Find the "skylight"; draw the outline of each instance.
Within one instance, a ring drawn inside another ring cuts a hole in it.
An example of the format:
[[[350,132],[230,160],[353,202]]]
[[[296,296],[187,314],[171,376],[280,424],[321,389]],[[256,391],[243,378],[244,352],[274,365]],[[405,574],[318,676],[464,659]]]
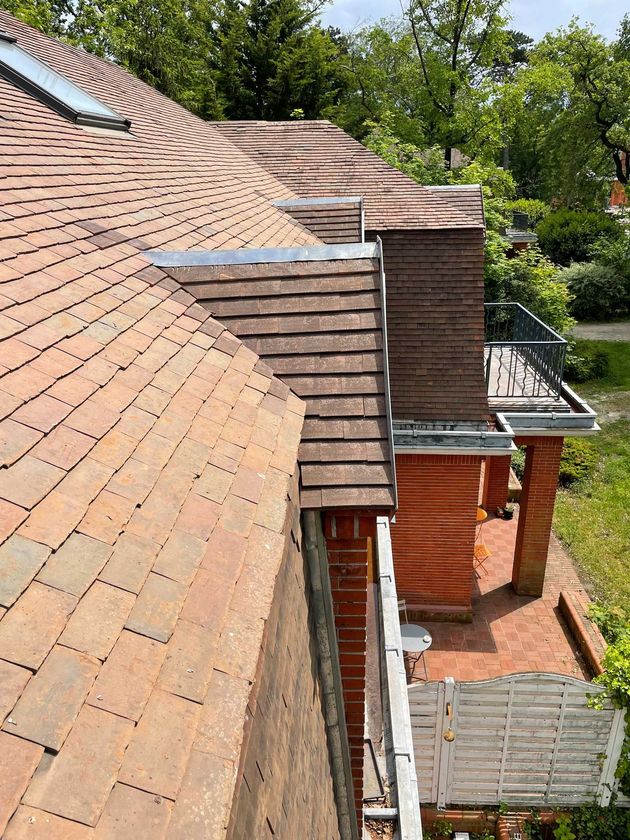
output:
[[[48,106],[64,117],[80,125],[123,131],[128,131],[131,122],[120,115],[17,45],[14,37],[4,32],[0,32],[0,76]]]

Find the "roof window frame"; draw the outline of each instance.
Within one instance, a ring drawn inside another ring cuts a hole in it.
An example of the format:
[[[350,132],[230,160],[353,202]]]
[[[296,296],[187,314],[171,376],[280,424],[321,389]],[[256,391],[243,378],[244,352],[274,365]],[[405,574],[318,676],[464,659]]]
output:
[[[131,127],[131,122],[79,86],[19,45],[16,37],[0,29],[0,77],[39,101],[66,119],[80,126],[105,129],[122,133],[128,133]],[[4,43],[10,45],[49,72],[55,80],[59,80],[109,113],[97,113],[76,108],[6,62],[3,47]]]

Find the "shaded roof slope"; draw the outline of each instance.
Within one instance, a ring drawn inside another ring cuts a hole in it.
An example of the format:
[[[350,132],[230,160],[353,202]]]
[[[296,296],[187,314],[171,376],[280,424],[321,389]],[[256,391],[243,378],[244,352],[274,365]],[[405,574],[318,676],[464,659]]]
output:
[[[473,209],[467,201],[454,201],[454,196],[423,187],[384,161],[330,122],[323,120],[282,122],[248,121],[220,122],[214,123],[218,130],[297,194],[304,197],[347,196],[363,196],[365,211],[365,226],[367,230],[469,228],[482,226],[479,209]]]
[[[224,818],[237,768],[205,748],[203,727],[211,724],[214,700],[203,706],[216,671],[231,675],[246,688],[253,682],[264,624],[233,601],[246,567],[272,583],[282,558],[288,490],[295,471],[304,407],[256,356],[171,281],[160,281],[159,271],[141,268],[112,282],[88,299],[0,344],[0,360],[11,371],[4,375],[0,440],[3,467],[0,482],[0,688],[2,731],[0,735],[0,834],[8,838],[53,836],[88,837],[79,826],[99,826],[96,836],[116,836],[116,825],[130,826],[131,814],[151,812],[156,836],[193,838],[198,828]],[[212,779],[217,771],[227,780],[204,799],[201,778]],[[199,820],[195,829],[189,822],[192,801]],[[69,283],[68,295],[90,284]]]
[[[274,251],[275,262],[263,262],[271,256],[268,250],[250,252],[260,261],[253,264],[229,264],[235,252],[213,252],[208,255],[217,264],[165,269],[268,364],[279,378],[306,402],[306,420],[299,452],[302,483],[301,503],[305,508],[364,506],[389,509],[395,506],[395,491],[389,435],[388,396],[384,371],[380,265],[375,244],[357,245],[353,248],[324,248],[327,258],[290,262],[282,260],[282,249]]]

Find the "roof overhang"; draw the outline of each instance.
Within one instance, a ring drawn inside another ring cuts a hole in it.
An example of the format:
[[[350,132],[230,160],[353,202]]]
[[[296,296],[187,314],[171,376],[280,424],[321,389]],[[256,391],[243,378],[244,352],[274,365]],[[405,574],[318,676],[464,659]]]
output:
[[[571,411],[557,412],[552,411],[526,412],[497,412],[497,421],[507,422],[517,436],[585,436],[597,433],[601,429],[596,421],[597,413],[563,381],[560,395],[569,407]]]
[[[453,423],[448,425],[435,423],[418,423],[394,422],[394,449],[396,453],[415,454],[461,454],[486,456],[507,455],[516,450],[513,440],[514,432],[506,419],[497,415],[496,428],[490,428],[487,423]]]

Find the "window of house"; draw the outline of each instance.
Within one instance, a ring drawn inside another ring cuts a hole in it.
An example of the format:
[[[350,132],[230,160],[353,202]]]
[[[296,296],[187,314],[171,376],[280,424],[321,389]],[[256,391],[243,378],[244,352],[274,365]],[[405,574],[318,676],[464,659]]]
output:
[[[15,37],[0,31],[0,76],[10,82],[66,118],[80,125],[127,132],[131,125],[129,121],[17,45]]]

